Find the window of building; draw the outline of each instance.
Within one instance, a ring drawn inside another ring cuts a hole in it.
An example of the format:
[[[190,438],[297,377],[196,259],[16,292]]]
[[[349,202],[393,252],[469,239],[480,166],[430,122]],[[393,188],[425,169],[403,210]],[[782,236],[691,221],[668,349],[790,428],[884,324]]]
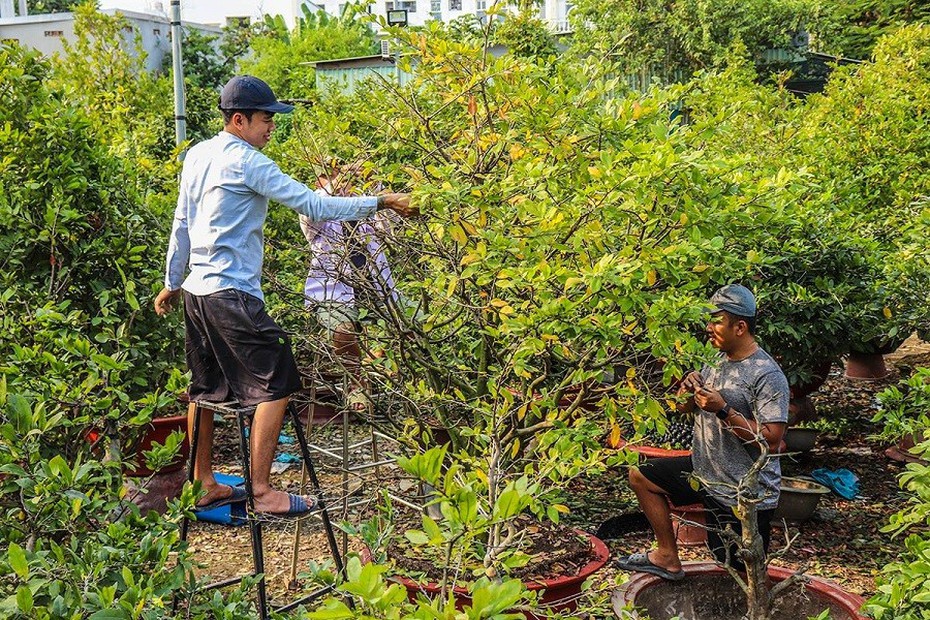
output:
[[[386,11],[399,10],[406,10],[410,13],[415,13],[417,9],[415,0],[398,0],[394,2],[390,1],[386,2]]]
[[[431,16],[433,19],[441,21],[442,17],[441,12],[441,0],[431,0],[430,5]]]
[[[63,35],[63,31],[59,30],[51,30],[47,31],[44,31],[44,36],[47,37],[62,37]]]
[[[462,0],[449,0],[449,11],[458,11],[462,10]]]
[[[487,9],[487,0],[476,0],[476,11],[486,11]]]
[[[161,30],[156,28],[157,29],[153,29],[153,34],[157,36],[160,36],[161,34]]]

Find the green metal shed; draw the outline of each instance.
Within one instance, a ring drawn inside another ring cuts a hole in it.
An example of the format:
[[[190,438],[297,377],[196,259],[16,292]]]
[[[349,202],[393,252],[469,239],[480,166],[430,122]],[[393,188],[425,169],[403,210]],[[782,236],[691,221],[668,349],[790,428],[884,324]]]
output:
[[[355,91],[356,87],[367,80],[375,79],[379,76],[392,81],[402,86],[407,84],[412,78],[412,74],[402,70],[397,66],[396,58],[392,56],[373,55],[361,57],[319,61],[306,63],[316,68],[316,81],[317,89],[320,94],[328,94],[334,91],[349,94]]]

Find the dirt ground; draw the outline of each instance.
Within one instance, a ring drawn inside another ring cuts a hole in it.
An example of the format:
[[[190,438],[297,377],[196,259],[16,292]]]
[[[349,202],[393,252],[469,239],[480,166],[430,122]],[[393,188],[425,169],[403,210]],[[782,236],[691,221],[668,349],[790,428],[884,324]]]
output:
[[[806,565],[808,573],[833,580],[852,592],[867,597],[875,592],[875,578],[882,566],[896,557],[901,543],[878,531],[904,502],[895,478],[904,465],[886,458],[883,445],[868,437],[879,429],[869,421],[876,411],[875,393],[898,379],[900,372],[916,364],[930,364],[930,344],[911,338],[894,354],[885,357],[891,372],[884,380],[869,382],[847,380],[840,366],[835,366],[826,384],[812,397],[820,417],[831,420],[840,432],[821,433],[813,452],[782,463],[785,475],[803,475],[819,467],[851,469],[860,479],[861,495],[849,501],[832,494],[822,500],[812,520],[788,530],[800,534],[784,557],[774,563],[793,569]],[[568,522],[593,533],[622,514],[622,526],[606,540],[614,556],[648,548],[653,539],[625,483],[624,471],[615,472],[574,483],[568,490],[572,512]],[[359,525],[374,513],[375,499],[389,489],[401,500],[417,501],[413,487],[401,482],[390,466],[351,473],[346,494],[340,459],[318,455],[317,463],[325,493],[330,499],[334,520]],[[252,568],[248,527],[194,522],[189,536],[202,575],[217,579],[235,576]],[[296,521],[265,526],[265,561],[271,597],[278,602],[290,601]],[[306,571],[311,562],[325,562],[331,554],[319,519],[305,519],[297,548],[297,575]],[[220,428],[217,443],[219,471],[240,475],[234,430],[228,426]],[[350,426],[350,461],[354,468],[372,460],[371,446],[361,444],[370,437],[368,425],[355,423]],[[341,424],[312,428],[311,442],[337,453],[342,453]],[[293,492],[300,488],[300,469],[298,463],[274,478]],[[337,544],[351,551],[360,549],[360,541],[337,532]],[[683,559],[708,559],[709,553],[700,547],[684,548]],[[777,528],[773,533],[773,549],[784,548],[786,534]],[[380,459],[391,450],[391,441],[379,439]],[[613,581],[617,574],[609,566],[601,573],[604,580]],[[286,445],[284,451],[296,453],[295,445]]]

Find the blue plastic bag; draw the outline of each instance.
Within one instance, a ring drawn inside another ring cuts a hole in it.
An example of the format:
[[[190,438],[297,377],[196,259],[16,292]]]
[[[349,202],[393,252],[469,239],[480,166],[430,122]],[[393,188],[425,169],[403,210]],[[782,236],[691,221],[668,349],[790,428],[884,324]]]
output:
[[[834,471],[824,468],[820,468],[811,472],[811,477],[845,499],[854,499],[859,493],[859,479],[852,471],[842,468]]]

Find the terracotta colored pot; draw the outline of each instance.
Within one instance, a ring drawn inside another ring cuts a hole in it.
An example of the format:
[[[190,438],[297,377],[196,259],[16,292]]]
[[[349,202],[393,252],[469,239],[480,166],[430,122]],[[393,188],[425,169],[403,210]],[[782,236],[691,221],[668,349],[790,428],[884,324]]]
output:
[[[874,381],[884,379],[889,373],[882,354],[880,353],[850,353],[846,363],[845,377],[851,380]]]
[[[605,543],[591,534],[576,529],[577,534],[588,537],[592,548],[592,557],[590,562],[581,568],[577,575],[554,577],[550,579],[526,583],[527,590],[544,592],[538,600],[538,605],[554,612],[573,611],[577,605],[577,597],[581,592],[581,586],[586,579],[605,565],[609,557],[610,553]],[[440,585],[433,583],[421,583],[396,574],[390,578],[407,588],[409,601],[415,601],[419,593],[431,596],[439,594],[441,590]],[[457,609],[462,609],[472,601],[465,587],[454,587],[453,592]],[[365,547],[360,555],[363,563],[370,562],[372,558],[369,550]],[[533,614],[524,614],[527,620],[541,620],[549,615],[537,616]]]
[[[609,447],[617,449],[625,448],[636,453],[640,454],[642,458],[646,459],[651,458],[663,458],[685,456],[691,456],[691,450],[681,450],[665,449],[652,446],[629,444],[622,438],[617,441],[615,445],[610,445]]]
[[[683,519],[700,524],[701,525],[693,525],[672,519],[673,527],[678,546],[691,547],[706,545],[707,540],[707,531],[703,526],[706,522],[704,505],[700,503],[683,506],[677,506],[669,502],[669,506],[673,515]]]
[[[130,462],[135,464],[134,470],[125,469],[125,475],[135,477],[150,476],[153,472],[145,466],[143,452],[151,450],[153,442],[164,444],[170,434],[175,431],[185,432],[185,437],[175,458],[170,464],[159,471],[160,474],[170,473],[182,469],[187,462],[190,452],[190,444],[187,435],[187,414],[153,419],[138,444],[135,455]]]
[[[633,573],[628,581],[614,592],[611,600],[617,618],[636,620],[642,617],[636,611],[630,612],[625,609],[631,605],[644,609],[652,620],[667,620],[681,614],[691,620],[727,620],[745,615],[745,596],[725,570],[712,562],[684,562],[683,568],[688,576],[680,582],[668,582],[657,576],[645,573]],[[842,590],[838,585],[817,577],[809,577],[809,582],[804,585],[805,597],[797,597],[797,604],[774,618],[792,620],[814,616],[829,608],[832,620],[867,620],[858,612],[865,601],[860,597]],[[787,579],[794,571],[778,567],[769,567],[769,577],[772,582],[777,583]]]
[[[890,447],[884,452],[887,457],[899,462],[908,463],[930,464],[924,460],[911,453],[910,450],[918,443],[923,441],[923,437],[916,433],[902,437],[895,446]]]

